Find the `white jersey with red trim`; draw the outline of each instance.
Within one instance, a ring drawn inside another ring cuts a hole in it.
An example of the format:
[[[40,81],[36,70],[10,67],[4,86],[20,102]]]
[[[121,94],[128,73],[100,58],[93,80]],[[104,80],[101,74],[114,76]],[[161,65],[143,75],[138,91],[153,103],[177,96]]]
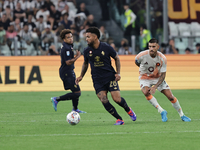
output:
[[[140,64],[139,72],[140,76],[139,79],[156,79],[160,77],[161,72],[166,72],[167,62],[166,58],[161,52],[157,51],[157,54],[155,58],[151,57],[149,53],[149,50],[146,50],[141,52],[135,57],[135,61]]]

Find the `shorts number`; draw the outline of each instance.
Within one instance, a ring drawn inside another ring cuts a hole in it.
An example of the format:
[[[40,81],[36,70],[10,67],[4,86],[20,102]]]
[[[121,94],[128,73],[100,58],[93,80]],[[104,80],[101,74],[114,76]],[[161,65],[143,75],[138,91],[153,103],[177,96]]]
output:
[[[115,86],[113,87],[117,86],[117,82],[115,81],[110,81],[110,87],[112,87]]]

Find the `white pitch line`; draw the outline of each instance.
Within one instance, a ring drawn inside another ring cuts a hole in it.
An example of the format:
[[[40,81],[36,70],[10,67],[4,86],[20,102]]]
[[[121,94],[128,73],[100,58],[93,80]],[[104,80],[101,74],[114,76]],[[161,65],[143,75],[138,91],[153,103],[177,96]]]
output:
[[[21,122],[21,123],[25,122],[23,123],[30,122],[64,122],[67,120],[62,119],[64,120],[37,120],[23,121],[0,121],[2,123],[10,123],[8,122],[12,123],[16,123]],[[91,121],[95,122],[100,121],[100,122],[104,121],[109,122],[107,121],[112,122],[114,121],[112,120],[81,120],[81,122],[86,122]],[[137,119],[137,123],[139,121],[148,122],[157,121],[161,121],[157,119],[151,120],[153,119],[149,120],[145,119],[146,120],[142,119]],[[169,121],[179,121],[182,119],[169,119]],[[199,121],[200,119],[192,119],[192,121]]]
[[[131,134],[158,134],[167,133],[171,133],[172,131],[157,132],[153,132],[145,131],[147,132],[143,131],[145,132],[118,132],[102,133],[96,133],[80,134],[38,134],[22,135],[0,135],[0,139],[2,137],[41,137],[48,136],[46,137],[51,136],[92,136],[107,135],[116,135]],[[194,131],[190,130],[192,131],[173,131],[173,133],[177,132],[178,133],[199,133],[200,131],[198,130]]]

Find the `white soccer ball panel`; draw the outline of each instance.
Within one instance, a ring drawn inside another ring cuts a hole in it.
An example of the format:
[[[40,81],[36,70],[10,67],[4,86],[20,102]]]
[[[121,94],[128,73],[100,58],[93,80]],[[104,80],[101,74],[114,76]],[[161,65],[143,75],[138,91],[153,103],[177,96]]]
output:
[[[74,125],[78,124],[80,121],[80,116],[78,112],[74,111],[70,112],[67,116],[66,119],[69,124]]]

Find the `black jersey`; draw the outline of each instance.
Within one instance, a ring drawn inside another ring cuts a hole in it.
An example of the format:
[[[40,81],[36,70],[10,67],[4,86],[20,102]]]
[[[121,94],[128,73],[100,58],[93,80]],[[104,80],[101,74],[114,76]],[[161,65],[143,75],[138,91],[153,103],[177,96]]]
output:
[[[61,79],[62,78],[64,78],[67,74],[72,73],[74,68],[74,64],[70,65],[68,65],[67,66],[66,61],[71,59],[74,58],[73,45],[65,43],[64,41],[61,47],[61,54],[60,52],[61,60],[61,65],[59,71]]]
[[[114,69],[111,64],[111,58],[109,57],[115,58],[115,57],[117,54],[115,50],[109,45],[106,43],[100,42],[99,48],[95,49],[91,47],[87,47],[84,51],[84,61],[89,62],[91,69],[92,78],[94,83],[105,83],[110,82],[110,81],[115,79],[115,75],[116,73]]]

